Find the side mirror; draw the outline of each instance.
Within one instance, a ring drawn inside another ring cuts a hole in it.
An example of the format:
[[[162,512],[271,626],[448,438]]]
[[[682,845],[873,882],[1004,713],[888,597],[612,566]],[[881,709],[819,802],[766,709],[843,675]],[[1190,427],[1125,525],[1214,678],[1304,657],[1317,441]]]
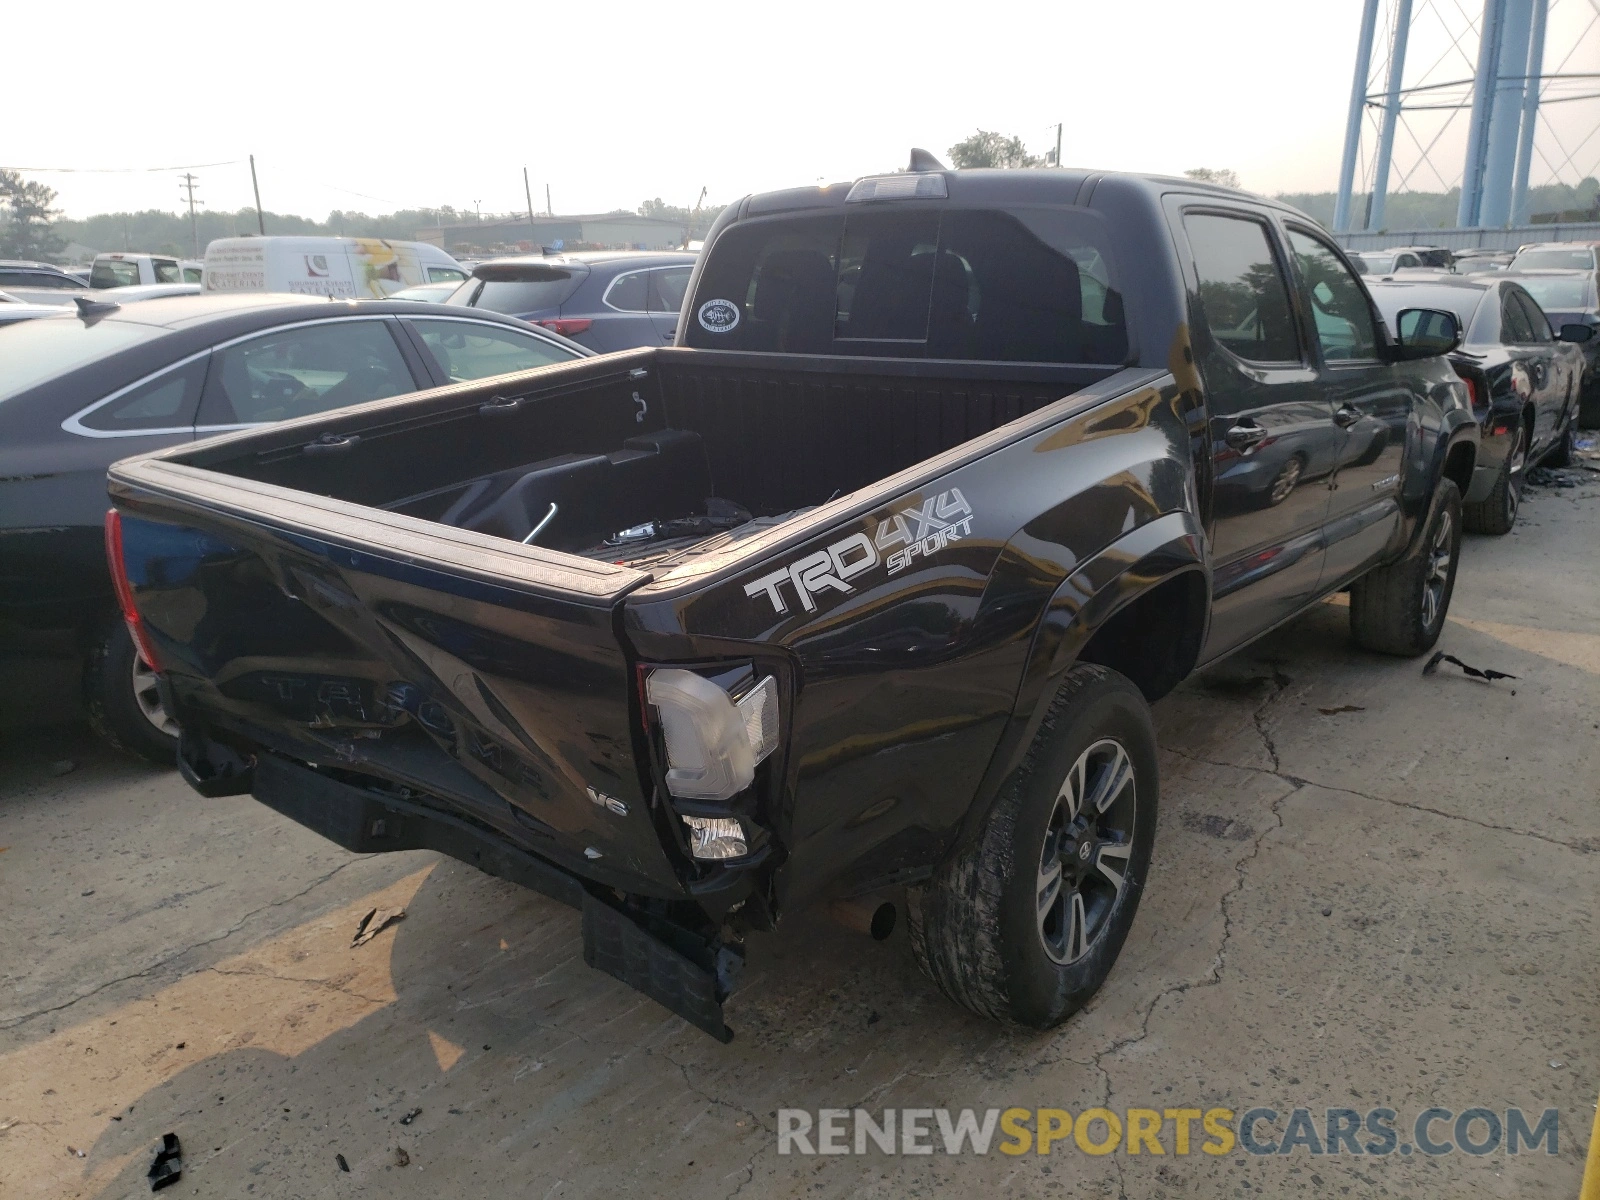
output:
[[[1557,335],[1557,341],[1576,344],[1586,343],[1594,337],[1595,331],[1593,327],[1584,324],[1574,323],[1568,323],[1561,326]]]
[[[1392,361],[1411,361],[1448,354],[1461,344],[1462,332],[1456,316],[1448,311],[1418,308],[1402,310],[1396,318],[1396,338],[1390,354]]]

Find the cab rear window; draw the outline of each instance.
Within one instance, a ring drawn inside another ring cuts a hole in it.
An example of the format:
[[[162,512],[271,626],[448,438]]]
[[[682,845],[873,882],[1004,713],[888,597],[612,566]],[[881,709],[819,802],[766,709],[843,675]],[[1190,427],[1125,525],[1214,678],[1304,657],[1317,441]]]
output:
[[[697,348],[967,360],[1113,364],[1126,359],[1128,344],[1122,300],[1099,221],[1091,212],[1056,208],[968,209],[873,205],[835,214],[750,221],[724,231],[710,250],[690,311],[686,342]]]

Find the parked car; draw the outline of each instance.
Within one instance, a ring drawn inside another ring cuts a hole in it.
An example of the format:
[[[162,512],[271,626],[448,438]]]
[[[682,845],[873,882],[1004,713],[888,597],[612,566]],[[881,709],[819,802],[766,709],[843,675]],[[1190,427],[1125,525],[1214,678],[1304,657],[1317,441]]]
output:
[[[1600,274],[1600,242],[1564,242],[1534,243],[1520,247],[1511,262],[1510,269],[1516,271],[1552,269],[1579,270]]]
[[[174,256],[136,252],[110,252],[96,255],[91,268],[90,285],[96,290],[140,285],[179,284],[186,282],[182,261]]]
[[[389,299],[437,303],[444,303],[461,285],[460,279],[447,282],[431,283],[405,288],[390,294]]]
[[[1580,390],[1580,428],[1600,428],[1600,287],[1592,271],[1518,271],[1513,277],[1534,299],[1545,313],[1553,331],[1559,333],[1569,324],[1585,325],[1593,331],[1591,338],[1579,344],[1585,360]]]
[[[588,350],[513,319],[434,306],[372,302],[333,304],[300,296],[212,295],[150,299],[81,318],[71,309],[0,330],[0,676],[0,705],[33,708],[41,703],[40,677],[82,682],[87,711],[96,728],[117,744],[157,761],[173,762],[175,727],[161,706],[150,670],[139,662],[119,617],[100,545],[107,465],[125,455],[336,406],[588,356]],[[101,303],[118,292],[90,293]]]
[[[89,287],[92,268],[92,264],[61,266],[60,270],[78,280],[83,287]]]
[[[1447,270],[1452,269],[1452,256],[1450,250],[1434,247],[1412,246],[1388,248],[1376,251],[1361,251],[1355,255],[1365,267],[1364,274],[1383,275],[1402,270],[1429,268]]]
[[[8,293],[0,292],[0,325],[5,325],[42,316],[60,315],[63,311],[63,306],[52,304],[38,304],[21,301]]]
[[[70,305],[75,297],[89,291],[82,282],[75,277],[50,264],[24,260],[0,260],[0,288],[20,301],[35,304]]]
[[[1436,276],[1426,279],[1368,282],[1375,300],[1388,321],[1396,322],[1402,310],[1420,308],[1450,311],[1465,332],[1461,345],[1450,356],[1451,365],[1467,384],[1481,431],[1480,451],[1473,479],[1464,496],[1463,517],[1468,531],[1506,534],[1515,525],[1526,468],[1545,462],[1561,467],[1570,463],[1578,420],[1579,385],[1583,370],[1583,353],[1578,344],[1590,338],[1588,326],[1569,325],[1554,334],[1543,312],[1519,279],[1509,276]]]
[[[177,283],[143,284],[97,290],[91,298],[96,301],[103,302],[127,303],[137,300],[201,294],[202,288],[198,283],[183,282]]]
[[[478,264],[469,279],[450,297],[450,303],[511,314],[555,330],[601,353],[637,347],[671,344],[677,332],[679,310],[697,255],[684,252],[597,251],[498,258]]]
[[[1509,266],[1514,256],[1514,252],[1479,248],[1470,248],[1452,251],[1454,272],[1463,274],[1501,271]]]
[[[215,239],[207,247],[202,280],[206,292],[276,292],[339,298],[381,298],[403,288],[428,283],[461,282],[468,274],[446,251],[427,243],[370,238],[274,236]]]
[[[1459,546],[1460,492],[1472,479],[1479,429],[1447,359],[1460,337],[1451,312],[1412,310],[1391,338],[1353,267],[1314,221],[1280,203],[1193,181],[1074,171],[946,171],[915,151],[910,172],[739,200],[711,228],[674,346],[637,349],[122,460],[112,468],[108,541],[126,611],[181,728],[180,770],[205,795],[246,793],[357,851],[433,847],[582,907],[585,958],[720,1038],[746,931],[768,929],[825,900],[881,917],[883,889],[908,887],[912,952],[947,995],[983,1015],[1037,1027],[1056,1025],[1096,992],[1125,941],[1151,861],[1160,787],[1149,701],[1329,594],[1348,587],[1353,638],[1374,651],[1416,656],[1437,640],[1451,598]],[[1218,458],[1263,444],[1277,412],[1310,406],[1345,436],[1368,420],[1393,432],[1380,446],[1270,507],[1226,505],[1210,485]]]

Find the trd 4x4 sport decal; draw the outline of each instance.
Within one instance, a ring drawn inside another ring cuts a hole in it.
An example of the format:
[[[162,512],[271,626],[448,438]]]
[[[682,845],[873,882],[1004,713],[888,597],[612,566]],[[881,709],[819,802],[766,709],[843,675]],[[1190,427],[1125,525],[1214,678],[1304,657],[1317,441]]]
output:
[[[877,524],[870,539],[865,532],[856,532],[750,583],[743,589],[750,598],[765,594],[779,615],[790,611],[783,587],[791,587],[805,612],[816,612],[816,595],[829,588],[848,595],[855,590],[849,581],[883,563],[890,577],[907,568],[916,557],[929,557],[948,544],[970,534],[973,510],[959,489],[952,488],[917,505],[899,510]]]

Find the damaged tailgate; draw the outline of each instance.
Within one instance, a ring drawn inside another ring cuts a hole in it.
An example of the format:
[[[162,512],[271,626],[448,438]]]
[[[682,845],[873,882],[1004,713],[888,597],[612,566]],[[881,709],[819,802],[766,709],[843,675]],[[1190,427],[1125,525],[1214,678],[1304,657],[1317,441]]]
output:
[[[615,628],[615,606],[648,575],[611,564],[586,562],[404,516],[156,459],[120,463],[111,476],[132,596],[184,724],[230,729],[291,758],[354,771],[437,797],[520,846],[598,881],[641,895],[668,898],[682,894],[641,781],[637,688]]]

